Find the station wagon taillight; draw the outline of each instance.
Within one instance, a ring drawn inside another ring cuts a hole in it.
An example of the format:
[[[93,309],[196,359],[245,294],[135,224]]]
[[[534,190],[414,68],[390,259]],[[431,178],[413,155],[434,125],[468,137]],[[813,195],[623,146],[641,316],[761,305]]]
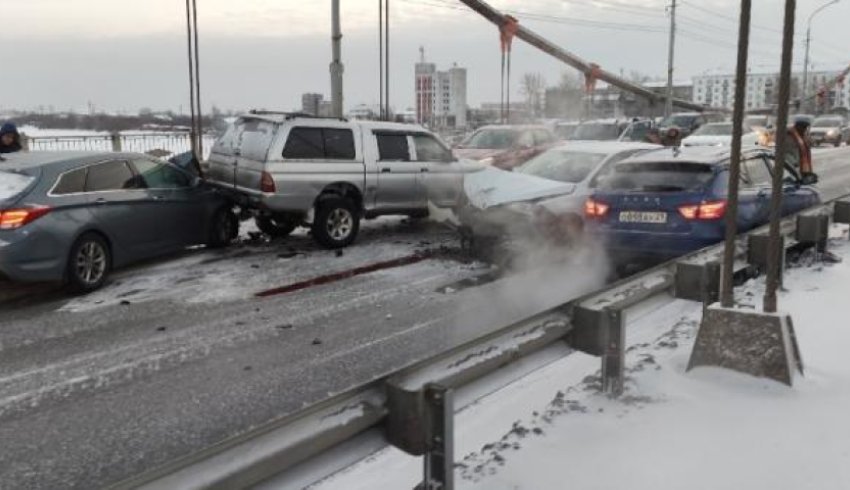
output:
[[[4,230],[17,229],[43,216],[49,212],[50,208],[46,206],[40,206],[38,207],[13,209],[5,210],[0,210],[0,230]]]
[[[588,198],[585,203],[585,216],[589,218],[601,218],[605,216],[610,208],[610,205]]]
[[[722,218],[725,214],[727,203],[724,199],[719,201],[703,202],[704,203],[689,205],[683,205],[678,208],[680,213],[685,219],[692,220],[714,220]]]
[[[265,193],[276,193],[276,186],[273,177],[269,173],[264,171],[261,175],[260,186],[260,190]]]

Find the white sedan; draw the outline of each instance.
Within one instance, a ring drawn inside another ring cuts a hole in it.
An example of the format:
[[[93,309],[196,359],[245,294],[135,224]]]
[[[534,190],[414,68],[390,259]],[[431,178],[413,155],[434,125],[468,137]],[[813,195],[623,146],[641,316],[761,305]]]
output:
[[[723,122],[721,123],[712,123],[704,124],[690,135],[682,140],[682,146],[731,146],[732,138],[732,122]],[[761,131],[751,127],[744,127],[742,138],[742,146],[748,146],[757,145],[762,143],[764,137]]]
[[[583,208],[586,199],[607,176],[617,162],[635,154],[660,148],[653,144],[633,142],[599,141],[571,141],[552,148],[533,158],[511,172],[489,167],[482,171],[467,174],[464,179],[464,190],[468,203],[459,213],[459,218],[475,235],[494,237],[539,235],[560,241],[568,241],[583,228]]]

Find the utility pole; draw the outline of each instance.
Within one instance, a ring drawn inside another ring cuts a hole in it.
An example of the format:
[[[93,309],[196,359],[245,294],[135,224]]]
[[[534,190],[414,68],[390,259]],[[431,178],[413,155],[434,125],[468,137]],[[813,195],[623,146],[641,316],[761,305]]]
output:
[[[802,88],[802,92],[799,98],[801,102],[801,110],[805,110],[808,105],[808,76],[809,58],[811,38],[811,23],[815,15],[827,7],[839,2],[841,0],[831,0],[813,11],[808,18],[807,23],[804,63]]]
[[[331,96],[333,116],[339,118],[343,117],[343,77],[344,67],[341,61],[341,41],[340,0],[332,0],[332,61],[330,65],[331,83]]]
[[[665,117],[669,116],[672,112],[673,91],[674,51],[676,24],[675,25],[677,0],[673,0],[670,9],[671,18],[670,27],[669,38],[667,92],[666,97],[664,112]]]

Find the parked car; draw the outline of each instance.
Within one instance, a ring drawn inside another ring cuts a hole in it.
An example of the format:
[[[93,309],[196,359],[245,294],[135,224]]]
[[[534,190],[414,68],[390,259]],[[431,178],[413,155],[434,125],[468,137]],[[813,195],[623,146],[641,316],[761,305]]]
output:
[[[623,131],[617,141],[634,142],[643,142],[647,141],[649,133],[656,125],[653,119],[649,118],[634,118]]]
[[[507,170],[519,165],[549,148],[557,139],[554,133],[545,126],[527,125],[491,125],[480,128],[474,132],[462,143],[454,148],[454,154],[460,158],[466,158],[478,161],[484,164]]]
[[[730,152],[727,148],[704,147],[684,147],[680,149],[665,149],[641,154],[618,163],[611,174],[585,203],[585,215],[593,232],[607,248],[615,262],[649,259],[654,261],[672,258],[722,241],[724,237],[729,162]],[[737,223],[741,232],[769,222],[771,186],[771,174],[775,162],[773,153],[770,149],[750,148],[743,151]],[[802,184],[794,169],[785,166],[788,174],[784,187],[782,215],[787,215],[820,203],[819,193],[814,187]]]
[[[731,146],[732,140],[733,125],[730,121],[720,123],[708,123],[701,126],[689,136],[682,140],[682,146]],[[745,125],[741,137],[742,146],[748,146],[757,145],[766,140],[765,132]]]
[[[141,154],[127,153],[26,152],[6,156],[0,164],[0,275],[17,282],[65,281],[73,291],[86,292],[99,288],[106,280],[111,270],[141,260],[181,250],[192,245],[225,246],[238,234],[238,223],[230,201],[220,192],[175,166]]]
[[[701,112],[685,112],[683,113],[675,113],[665,118],[658,123],[659,130],[662,132],[666,131],[673,127],[678,128],[682,138],[686,137],[696,130],[704,124],[712,122],[722,122],[727,119],[725,115],[721,113],[709,112],[699,113]]]
[[[600,119],[596,120],[590,120],[582,122],[570,138],[572,140],[616,141],[624,131],[630,124],[630,120],[614,119]]]
[[[812,120],[809,135],[811,141],[814,146],[822,144],[830,144],[834,146],[840,146],[842,142],[850,143],[850,127],[844,117],[840,115],[822,115]]]
[[[277,237],[286,236],[299,226],[310,226],[314,240],[327,248],[339,248],[352,244],[358,233],[361,219],[387,215],[427,216],[429,202],[439,207],[453,207],[461,196],[463,173],[481,168],[475,163],[458,161],[437,137],[420,126],[406,124],[308,117],[283,113],[255,112],[237,118],[212,148],[206,179],[224,189],[244,208],[255,212],[257,225],[263,232]]]
[[[459,212],[460,220],[477,236],[495,237],[538,235],[546,239],[562,242],[573,240],[583,229],[583,207],[586,199],[607,176],[615,163],[633,155],[659,148],[659,146],[646,143],[574,141],[566,143],[552,148],[510,172],[493,168],[467,175],[464,187],[469,204]]]

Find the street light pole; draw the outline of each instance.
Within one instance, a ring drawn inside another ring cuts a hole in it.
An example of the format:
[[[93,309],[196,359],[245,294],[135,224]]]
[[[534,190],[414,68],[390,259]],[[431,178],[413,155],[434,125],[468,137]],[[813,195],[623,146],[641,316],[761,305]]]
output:
[[[677,0],[673,0],[670,8],[671,16],[670,30],[669,35],[668,58],[668,72],[666,96],[664,111],[664,116],[667,117],[672,113],[673,87],[673,74],[675,34],[676,26],[675,22],[676,16],[676,12]]]
[[[331,96],[333,116],[339,118],[343,117],[343,76],[344,68],[341,59],[341,38],[342,40],[340,13],[340,4],[339,0],[332,0],[332,61],[330,65],[331,81]]]
[[[830,0],[830,1],[822,5],[813,11],[808,18],[807,25],[805,49],[803,78],[801,98],[802,105],[808,106],[808,91],[808,72],[811,37],[811,23],[815,15],[827,7],[837,3],[841,0]]]

